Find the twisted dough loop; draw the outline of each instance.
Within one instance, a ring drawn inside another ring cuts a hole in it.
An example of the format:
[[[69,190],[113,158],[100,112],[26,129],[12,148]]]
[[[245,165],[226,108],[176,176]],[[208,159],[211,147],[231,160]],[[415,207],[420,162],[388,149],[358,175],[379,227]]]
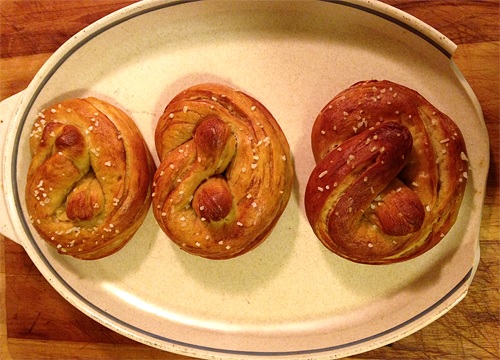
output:
[[[28,213],[35,228],[41,237],[61,253],[82,259],[97,259],[110,255],[123,247],[140,227],[151,203],[151,188],[154,166],[151,155],[138,129],[132,119],[116,107],[95,98],[66,100],[41,112],[34,125],[30,140],[32,159],[29,167],[25,194]]]
[[[257,246],[268,236],[283,212],[290,197],[293,180],[293,171],[288,143],[278,123],[264,106],[246,94],[218,84],[201,84],[186,89],[171,100],[158,122],[155,135],[156,147],[161,162],[155,175],[153,205],[154,214],[161,228],[173,242],[189,253],[211,259],[228,259],[244,254]]]
[[[312,146],[317,165],[311,174],[306,188],[305,203],[308,219],[316,235],[329,250],[349,260],[361,263],[380,264],[404,261],[422,254],[436,245],[451,228],[456,219],[466,186],[468,163],[464,140],[456,124],[415,91],[389,81],[368,81],[355,84],[332,99],[319,114],[312,128]]]

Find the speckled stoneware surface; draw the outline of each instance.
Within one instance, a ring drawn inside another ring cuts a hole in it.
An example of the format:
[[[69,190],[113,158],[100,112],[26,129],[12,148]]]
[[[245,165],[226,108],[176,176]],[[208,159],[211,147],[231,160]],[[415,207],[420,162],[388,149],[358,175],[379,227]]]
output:
[[[89,316],[120,333],[144,343],[170,351],[205,358],[335,358],[366,351],[404,337],[438,318],[465,296],[479,259],[478,237],[488,160],[488,140],[478,103],[450,58],[456,46],[432,29],[408,15],[378,2],[357,0],[324,2],[190,2],[146,1],[112,14],[77,34],[50,58],[25,92],[1,104],[2,166],[4,200],[1,232],[21,243],[44,276],[66,299]],[[153,135],[156,122],[169,100],[182,89],[199,82],[218,82],[243,90],[263,103],[278,120],[290,142],[296,169],[295,187],[289,204],[271,236],[256,250],[229,261],[213,261],[191,256],[176,248],[161,232],[150,212],[142,228],[123,250],[109,257],[89,263],[59,255],[39,239],[26,219],[24,204],[24,186],[29,160],[28,141],[32,123],[40,109],[65,98],[97,96],[127,111],[136,121],[154,154]],[[314,163],[310,147],[310,128],[320,109],[337,93],[355,82],[368,79],[388,79],[415,89],[458,123],[468,146],[470,164],[469,181],[457,224],[438,246],[417,259],[389,266],[369,266],[349,262],[327,251],[314,236],[305,217],[303,199],[305,186]]]

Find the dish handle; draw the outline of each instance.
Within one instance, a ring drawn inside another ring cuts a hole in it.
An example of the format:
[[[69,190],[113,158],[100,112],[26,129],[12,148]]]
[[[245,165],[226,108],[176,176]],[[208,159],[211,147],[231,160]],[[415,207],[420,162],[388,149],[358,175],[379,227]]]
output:
[[[5,182],[10,180],[6,178],[6,167],[11,165],[7,159],[6,144],[7,138],[12,131],[13,120],[19,107],[19,104],[23,96],[23,92],[20,92],[0,102],[0,167],[2,170],[2,175],[0,181],[0,187],[2,194],[0,197],[0,234],[8,238],[21,245],[23,245],[21,241],[17,237],[12,223],[10,219],[8,208],[9,204],[7,199],[8,195],[7,191],[4,186]]]

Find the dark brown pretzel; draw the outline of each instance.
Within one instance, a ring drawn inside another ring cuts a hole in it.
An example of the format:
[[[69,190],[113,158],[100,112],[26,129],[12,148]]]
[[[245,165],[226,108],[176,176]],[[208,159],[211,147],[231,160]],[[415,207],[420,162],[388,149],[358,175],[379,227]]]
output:
[[[41,112],[34,125],[30,140],[32,159],[28,173],[25,195],[28,213],[35,228],[41,237],[61,253],[84,259],[97,259],[110,255],[123,247],[140,227],[151,203],[151,188],[154,166],[151,155],[138,129],[132,119],[122,111],[111,105],[95,98],[65,100]]]
[[[310,177],[305,194],[306,213],[316,235],[329,250],[343,257],[356,262],[374,264],[392,263],[411,259],[429,250],[441,240],[455,222],[466,186],[468,163],[464,140],[456,124],[415,91],[389,81],[366,81],[354,85],[333,98],[317,117],[312,130],[312,141],[313,151],[317,164]]]
[[[261,103],[246,94],[218,84],[201,84],[187,89],[173,98],[166,108],[157,125],[155,137],[157,151],[161,162],[154,179],[154,190],[153,207],[155,216],[160,226],[169,238],[189,253],[212,259],[228,259],[242,254],[256,247],[269,235],[288,203],[293,181],[293,171],[289,148],[286,138],[275,119]]]

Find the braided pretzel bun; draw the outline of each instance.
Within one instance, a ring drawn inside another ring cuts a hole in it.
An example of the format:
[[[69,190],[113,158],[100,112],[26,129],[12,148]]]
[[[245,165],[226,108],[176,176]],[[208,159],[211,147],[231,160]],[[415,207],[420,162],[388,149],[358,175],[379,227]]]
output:
[[[125,245],[142,224],[151,203],[151,185],[154,172],[154,164],[150,153],[138,129],[132,119],[121,110],[96,98],[66,100],[41,112],[34,125],[30,140],[30,146],[32,158],[28,172],[26,188],[26,202],[31,221],[41,237],[61,253],[88,260],[97,259],[113,254]]]
[[[229,259],[243,254],[253,249],[266,239],[282,214],[290,197],[293,180],[293,170],[288,142],[278,124],[271,114],[261,103],[244,93],[219,84],[201,84],[186,89],[173,98],[166,108],[157,125],[155,136],[156,147],[161,163],[154,177],[153,212],[160,226],[170,239],[186,252],[209,259]]]
[[[367,81],[355,84],[332,99],[317,117],[312,130],[312,148],[317,164],[310,177],[306,188],[305,199],[306,214],[315,234],[329,250],[351,261],[370,264],[379,264],[399,262],[413,258],[429,250],[441,240],[455,222],[465,189],[468,165],[464,140],[456,124],[416,92],[403,86],[387,81]]]

